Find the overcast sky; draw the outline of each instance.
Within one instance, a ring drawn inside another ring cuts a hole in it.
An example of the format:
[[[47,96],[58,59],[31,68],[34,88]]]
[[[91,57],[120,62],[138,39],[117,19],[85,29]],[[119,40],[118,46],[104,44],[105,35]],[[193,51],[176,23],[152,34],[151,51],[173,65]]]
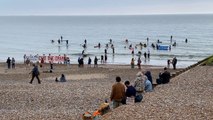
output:
[[[0,15],[127,15],[148,14],[192,14],[213,13],[213,0],[0,0]]]

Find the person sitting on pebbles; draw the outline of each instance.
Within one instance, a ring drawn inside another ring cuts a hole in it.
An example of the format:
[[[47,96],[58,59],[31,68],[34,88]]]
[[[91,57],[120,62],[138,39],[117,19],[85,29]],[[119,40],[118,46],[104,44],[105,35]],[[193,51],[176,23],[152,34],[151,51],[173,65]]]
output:
[[[170,80],[171,76],[169,70],[168,72],[166,67],[165,66],[164,71],[163,73],[159,73],[159,77],[156,81],[157,84],[165,84],[170,82]]]
[[[66,82],[66,79],[64,74],[61,74],[61,76],[59,80],[58,80],[57,76],[55,80],[57,82]]]

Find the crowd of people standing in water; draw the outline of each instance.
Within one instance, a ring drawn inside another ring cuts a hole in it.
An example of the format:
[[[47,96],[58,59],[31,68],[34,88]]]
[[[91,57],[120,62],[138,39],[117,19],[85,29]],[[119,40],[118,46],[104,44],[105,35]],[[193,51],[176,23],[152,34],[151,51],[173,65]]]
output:
[[[113,43],[112,39],[109,39],[109,42],[104,46],[105,48],[103,52],[104,54],[99,57],[95,55],[93,59],[92,56],[87,56],[84,51],[88,48],[87,41],[85,38],[84,43],[85,44],[82,44],[83,49],[82,53],[78,59],[79,68],[80,67],[84,67],[84,58],[87,57],[88,59],[87,61],[88,67],[92,67],[92,62],[94,65],[93,67],[98,67],[98,63],[104,64],[107,63],[107,55],[109,54],[107,50],[110,48],[112,49],[112,53],[114,56],[115,51],[115,47]],[[135,68],[136,65],[138,66],[138,69],[141,69],[142,59],[142,55],[145,60],[148,59],[149,61],[150,57],[150,53],[151,54],[149,49],[146,49],[147,51],[144,50],[143,56],[141,51],[148,46],[149,46],[149,38],[147,38],[145,44],[141,43],[135,45],[135,47],[133,47],[133,43],[129,44],[129,40],[127,39],[123,42],[127,43],[125,44],[130,46],[127,47],[131,50],[132,57],[133,56],[130,62],[131,68]],[[15,60],[13,57],[11,60],[9,56],[6,62],[8,69],[10,69],[12,65],[12,68],[15,68]],[[170,68],[170,64],[172,64],[174,70],[175,68],[176,70],[177,59],[175,56],[172,60],[168,60],[167,63],[167,68]],[[64,64],[70,64],[70,59],[68,60],[66,59],[70,57],[67,57],[65,53],[64,56]],[[58,44],[61,44],[61,42],[66,41],[67,46],[68,44],[68,40],[64,40],[63,37],[62,35],[58,41]],[[32,62],[28,59],[25,59],[24,62],[26,65],[27,66]],[[50,63],[50,71],[48,72],[52,72],[53,68],[53,61],[48,63]],[[96,47],[95,45],[94,48],[99,48],[104,47],[100,45],[102,44],[100,43],[98,43]],[[138,56],[137,60],[137,64],[135,65],[135,61],[134,55]],[[175,43],[173,40],[173,36],[171,36],[170,41],[171,43],[174,42],[174,44],[176,44],[176,40]],[[40,66],[41,68],[44,61],[42,58],[39,62],[41,63]],[[134,52],[135,49],[138,49],[138,53],[136,55]],[[34,77],[38,78],[38,75],[33,75],[33,80],[34,78]],[[188,41],[188,39],[186,39],[185,42],[186,44]],[[158,43],[162,41],[157,40]],[[53,42],[54,42],[54,40],[50,41]],[[127,46],[124,46],[125,49]],[[34,68],[35,71],[36,68]],[[35,67],[37,66],[33,66]],[[31,73],[33,73],[32,71]]]
[[[139,70],[140,70],[136,75],[136,79],[135,77],[134,83],[131,84],[128,80],[123,83],[122,84],[122,80],[120,76],[115,77],[116,82],[112,86],[111,94],[110,95],[110,99],[112,102],[112,108],[116,108],[124,104],[130,104],[127,102],[131,101],[135,103],[141,102],[143,100],[144,96],[147,92],[152,92],[153,90],[153,81],[151,71],[147,71],[141,70],[142,56],[142,55],[141,51],[139,51],[138,52],[137,57],[138,55],[137,64]],[[176,69],[177,59],[175,56],[172,60],[168,60],[167,62],[168,68],[165,67],[163,72],[159,72],[159,76],[156,80],[156,84],[166,84],[170,82],[171,75],[168,69],[172,63],[174,71]],[[103,64],[107,62],[107,54],[108,54],[107,50],[110,44],[114,55],[114,46],[111,38],[109,44],[106,45],[106,49],[104,49],[104,55],[101,55],[100,59],[95,55],[93,62],[94,62],[94,67],[98,67],[98,60],[99,62],[99,59],[101,64]],[[41,84],[41,81],[39,77],[40,74],[38,66],[39,63],[41,68],[43,63],[45,63],[43,59],[41,59],[38,63],[37,65],[33,63],[33,67],[29,74],[33,75],[29,83],[32,84],[35,77],[37,78],[38,82],[38,84]],[[9,56],[6,62],[9,70],[12,63],[12,68],[15,68],[15,60],[14,58],[10,59],[10,57]],[[82,52],[81,56],[78,59],[78,63],[79,67],[84,67],[84,58],[86,53]],[[60,79],[59,80],[56,76],[55,82],[65,82],[67,81],[65,76],[62,72]],[[146,59],[150,59],[150,52],[149,50],[143,54],[145,60]],[[139,45],[140,49],[142,51],[142,47],[144,47],[148,45],[148,44],[149,39],[147,37],[147,43],[145,46],[141,43],[135,47],[136,50]],[[135,67],[135,60],[133,56],[130,63],[132,69],[133,68]],[[88,56],[88,67],[92,67],[91,64],[92,64],[92,60],[91,56]],[[68,60],[66,55],[64,53],[64,60],[63,64],[68,64]],[[85,38],[84,44],[81,46],[85,49],[83,51],[88,47],[87,46],[87,41]],[[134,49],[131,43],[129,47],[130,51],[132,48],[132,53],[134,56]],[[53,62],[50,62],[50,70],[53,70]],[[29,59],[23,60],[26,64],[30,63]],[[125,42],[128,43],[128,39],[126,39]],[[99,42],[98,47],[100,47],[101,46]],[[63,38],[61,35],[61,40],[63,40]],[[186,40],[186,44],[188,42],[187,38]]]
[[[153,42],[151,43],[149,38],[146,38],[145,42],[141,42],[137,43],[130,41],[127,39],[126,38],[123,42],[123,44],[119,44],[119,46],[124,45],[124,49],[129,49],[129,54],[132,54],[132,59],[131,57],[128,59],[132,60],[130,62],[132,68],[134,68],[136,64],[140,70],[142,62],[142,61],[146,62],[150,60],[151,56],[153,50],[161,50],[160,48],[161,44],[162,46],[165,44],[171,44],[169,45],[168,45],[166,50],[170,51],[171,50],[171,46],[176,47],[177,45],[176,40],[172,37],[174,36],[170,36],[170,40],[166,42],[164,41],[160,41],[158,38],[156,42]],[[100,42],[94,45],[94,49],[95,48],[102,50],[104,47],[104,51],[100,51],[99,55],[94,55],[87,52],[89,47],[91,48],[91,44],[88,45],[87,40],[86,38],[82,44],[80,44],[82,47],[82,52],[78,54],[79,56],[77,61],[79,65],[79,67],[83,67],[85,63],[85,60],[87,61],[88,65],[89,66],[91,66],[92,61],[92,57],[94,57],[93,61],[95,67],[100,61],[100,64],[104,64],[108,63],[108,55],[112,55],[113,59],[114,58],[115,52],[115,45],[113,44],[118,43],[111,39],[106,43],[105,44],[101,43]],[[168,60],[170,61],[166,61],[169,69],[171,62],[175,70],[176,68],[176,63],[172,60]],[[58,44],[60,44],[64,41],[66,41],[67,45],[69,44],[68,41],[63,39],[63,36],[61,36],[58,40]],[[186,37],[185,42],[186,43],[188,43],[188,39]],[[107,51],[111,48],[110,52]],[[54,40],[51,41],[54,42]],[[77,55],[76,52],[75,55]],[[87,60],[85,58],[89,59]],[[154,49],[152,50],[149,49]]]

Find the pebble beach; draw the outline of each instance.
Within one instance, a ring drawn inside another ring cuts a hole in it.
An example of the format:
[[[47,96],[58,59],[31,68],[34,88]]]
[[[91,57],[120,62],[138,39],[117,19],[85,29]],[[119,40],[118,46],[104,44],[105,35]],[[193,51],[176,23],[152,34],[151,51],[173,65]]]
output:
[[[166,120],[170,119],[175,120],[212,120],[213,118],[213,88],[213,67],[207,66],[198,66],[192,69],[191,69],[172,79],[170,83],[165,85],[159,85],[155,87],[155,91],[150,93],[146,93],[144,96],[143,102],[138,104],[130,105],[125,105],[118,108],[107,114],[102,118],[105,120],[134,120],[138,119],[153,120]]]
[[[77,120],[81,119],[81,115],[87,111],[92,112],[99,108],[100,104],[110,97],[111,87],[115,82],[115,77],[120,76],[123,82],[128,80],[132,83],[134,82],[136,73],[140,70],[136,68],[131,69],[129,65],[100,65],[96,68],[84,66],[84,68],[80,68],[76,65],[67,66],[65,65],[54,65],[54,69],[53,73],[44,73],[41,71],[46,71],[50,65],[46,64],[43,68],[39,68],[40,72],[41,84],[38,84],[36,78],[33,82],[33,84],[29,84],[31,77],[29,73],[33,67],[27,68],[22,64],[17,64],[16,69],[10,70],[6,69],[5,64],[1,63],[0,68],[0,115],[2,120],[8,120],[27,119],[36,120],[40,119],[59,120]],[[124,120],[147,119],[209,119],[213,119],[213,105],[212,98],[213,88],[212,90],[213,67],[205,66],[199,66],[185,72],[178,76],[172,79],[170,83],[165,85],[159,85],[150,93],[145,93],[143,102],[132,105],[124,105],[111,111],[103,116],[102,119],[111,120]],[[152,72],[153,80],[157,79],[158,73],[164,68],[156,66],[143,66],[142,70],[149,70]],[[63,73],[66,77],[68,82],[60,83],[56,83],[55,78],[60,76]],[[171,74],[176,71],[170,69]]]

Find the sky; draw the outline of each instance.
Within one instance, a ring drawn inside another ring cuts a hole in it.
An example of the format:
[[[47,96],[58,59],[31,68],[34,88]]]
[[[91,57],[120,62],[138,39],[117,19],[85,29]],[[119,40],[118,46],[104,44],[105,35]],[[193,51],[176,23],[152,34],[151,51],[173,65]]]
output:
[[[213,0],[0,0],[0,16],[9,15],[133,15],[154,14],[213,14]]]

